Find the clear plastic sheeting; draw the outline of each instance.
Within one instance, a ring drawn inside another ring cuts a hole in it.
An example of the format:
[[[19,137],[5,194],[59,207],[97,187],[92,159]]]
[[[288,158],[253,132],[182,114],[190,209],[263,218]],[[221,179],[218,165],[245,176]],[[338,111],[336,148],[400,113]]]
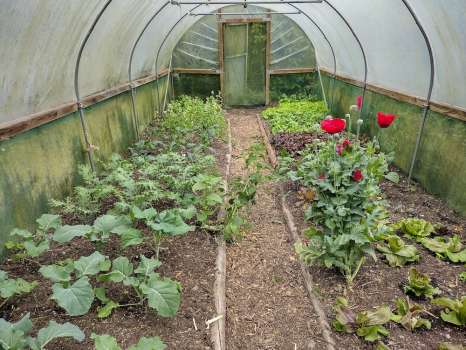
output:
[[[0,0],[0,40],[2,47],[0,54],[0,123],[12,122],[32,114],[46,111],[75,100],[73,82],[75,64],[80,45],[106,0]],[[327,0],[344,16],[360,39],[367,56],[368,66],[368,82],[381,87],[425,98],[429,87],[430,67],[426,43],[402,0]],[[112,0],[92,34],[83,52],[79,86],[83,97],[128,82],[128,69],[130,52],[138,36],[152,15],[166,3],[161,0]],[[426,31],[432,43],[435,62],[436,75],[432,100],[466,109],[466,91],[463,87],[466,76],[466,31],[465,27],[466,5],[465,0],[408,0]],[[133,80],[156,72],[155,58],[161,45],[158,68],[168,67],[174,47],[199,17],[186,15],[189,11],[208,12],[218,10],[222,5],[197,6],[193,5],[176,6],[169,4],[146,30],[136,49],[133,62]],[[334,49],[337,63],[337,73],[359,80],[363,79],[365,73],[361,50],[347,25],[325,1],[319,4],[294,4],[315,21],[326,35]],[[303,15],[292,14],[287,16],[301,27],[314,46],[319,66],[333,71],[334,62],[329,45],[315,25]],[[260,6],[275,11],[297,11],[293,6],[285,3]]]

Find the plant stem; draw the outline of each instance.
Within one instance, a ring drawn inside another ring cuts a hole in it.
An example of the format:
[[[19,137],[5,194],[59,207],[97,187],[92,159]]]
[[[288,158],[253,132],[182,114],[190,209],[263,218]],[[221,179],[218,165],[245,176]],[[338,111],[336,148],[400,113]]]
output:
[[[0,310],[5,304],[6,306],[6,304],[10,298],[6,298],[0,305]]]

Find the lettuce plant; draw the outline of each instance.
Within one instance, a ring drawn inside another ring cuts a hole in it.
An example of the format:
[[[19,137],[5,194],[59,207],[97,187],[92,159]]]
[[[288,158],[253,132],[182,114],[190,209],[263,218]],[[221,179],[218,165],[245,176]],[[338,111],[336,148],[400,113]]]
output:
[[[363,337],[366,341],[373,342],[382,339],[382,337],[389,335],[389,332],[383,325],[390,321],[392,314],[390,308],[387,306],[382,306],[370,311],[364,311],[356,313],[349,308],[347,300],[339,297],[334,308],[336,315],[333,325],[336,330],[340,332],[352,333],[356,332],[358,336]]]
[[[429,236],[435,231],[435,227],[429,222],[422,219],[412,218],[408,218],[402,220],[397,223],[392,225],[393,229],[400,231],[408,237],[417,241]]]
[[[94,342],[95,346],[94,350],[123,350],[118,344],[116,339],[108,335],[98,335],[92,332],[91,338]],[[142,337],[137,344],[130,346],[127,350],[163,350],[167,347],[162,341],[159,337],[149,337],[151,338]]]
[[[405,293],[413,295],[417,297],[426,297],[432,299],[436,295],[438,295],[442,292],[437,288],[432,286],[430,277],[417,271],[418,270],[414,268],[410,268],[407,284],[404,287],[404,291]]]
[[[419,241],[424,247],[433,252],[441,259],[447,259],[455,263],[466,263],[466,249],[463,249],[463,245],[459,236],[455,234],[452,238],[440,237],[436,237],[432,239],[428,238],[424,238]]]
[[[395,303],[397,307],[396,311],[392,315],[391,320],[400,324],[406,329],[412,331],[418,328],[425,327],[423,328],[430,329],[431,327],[431,323],[428,319],[422,318],[422,314],[430,314],[424,307],[420,305],[415,303],[411,303],[409,299],[398,298]]]
[[[37,337],[31,337],[30,335],[33,325],[29,317],[29,313],[19,321],[15,323],[6,322],[4,319],[0,319],[0,348],[7,350],[24,350],[28,349],[35,350],[44,350],[48,343],[55,339],[69,337],[74,339],[79,342],[83,341],[85,337],[84,333],[76,326],[70,323],[59,324],[54,321],[50,321],[47,327],[40,329],[37,334]]]
[[[387,156],[379,152],[377,143],[370,142],[365,146],[345,140],[337,144],[333,140],[328,141],[316,143],[305,152],[302,159],[297,164],[297,169],[289,172],[290,179],[309,189],[313,189],[315,193],[315,199],[307,209],[305,213],[305,218],[313,222],[314,227],[308,230],[309,244],[297,246],[297,250],[301,257],[309,264],[319,264],[329,268],[336,267],[344,274],[348,283],[352,282],[364,261],[366,254],[376,258],[371,244],[382,229],[387,215],[379,184],[388,171]]]
[[[419,261],[420,257],[416,248],[414,245],[408,245],[399,237],[395,235],[389,235],[384,237],[385,243],[377,243],[377,250],[384,254],[386,259],[390,266],[395,267],[401,267],[410,262],[414,262]]]
[[[432,304],[444,307],[445,308],[441,313],[441,318],[446,322],[453,324],[457,326],[466,326],[466,296],[463,296],[459,299],[452,299],[444,297],[440,298],[437,298],[432,301]]]

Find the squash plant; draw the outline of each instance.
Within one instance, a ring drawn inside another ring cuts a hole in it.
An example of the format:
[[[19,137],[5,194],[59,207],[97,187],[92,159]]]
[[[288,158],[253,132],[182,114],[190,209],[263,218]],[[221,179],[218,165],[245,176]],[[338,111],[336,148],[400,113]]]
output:
[[[50,232],[61,226],[61,219],[60,215],[44,214],[36,220],[38,226],[34,233],[27,230],[15,228],[11,231],[10,236],[14,239],[6,242],[5,247],[9,250],[15,252],[15,258],[20,259],[28,257],[37,258],[50,248]]]
[[[22,319],[15,323],[11,323],[3,319],[0,319],[0,348],[7,350],[24,350],[28,349],[35,350],[44,350],[48,343],[55,339],[69,337],[74,339],[79,342],[83,341],[85,337],[84,333],[76,326],[70,323],[59,324],[52,320],[49,322],[48,326],[39,330],[36,337],[30,336],[33,325],[30,319],[30,315],[26,314]]]
[[[309,264],[319,264],[329,268],[336,267],[342,272],[349,284],[353,281],[365,259],[366,254],[376,258],[371,244],[375,239],[385,228],[384,223],[387,215],[379,184],[388,171],[388,157],[380,152],[377,142],[369,142],[365,147],[358,143],[353,144],[348,140],[344,140],[339,143],[333,139],[327,141],[315,143],[304,152],[302,159],[298,161],[296,169],[289,172],[289,178],[306,188],[311,189],[315,192],[314,199],[305,211],[305,219],[313,222],[313,226],[307,230],[308,244],[298,244],[296,248],[301,258]]]
[[[168,347],[162,341],[159,337],[149,337],[151,338],[141,337],[137,344],[131,346],[126,350],[163,350]],[[94,350],[122,350],[115,338],[108,335],[98,335],[92,332],[91,338],[94,342],[95,346]]]
[[[35,281],[29,282],[21,278],[13,279],[8,277],[8,274],[4,271],[0,270],[0,298],[4,299],[0,304],[0,309],[9,301],[11,297],[29,293],[39,284]]]

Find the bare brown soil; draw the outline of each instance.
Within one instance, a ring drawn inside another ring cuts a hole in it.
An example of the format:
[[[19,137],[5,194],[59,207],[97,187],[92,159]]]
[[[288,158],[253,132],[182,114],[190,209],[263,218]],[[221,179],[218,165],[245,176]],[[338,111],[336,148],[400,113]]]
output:
[[[306,293],[298,262],[292,249],[284,220],[280,209],[278,184],[266,183],[260,187],[257,196],[256,205],[252,207],[248,217],[251,227],[239,243],[227,247],[227,316],[226,333],[227,349],[238,350],[249,349],[253,350],[266,349],[282,350],[307,349],[323,349],[325,345],[319,324]],[[260,132],[256,119],[257,110],[233,110],[228,113],[231,122],[234,144],[232,168],[232,176],[242,174],[244,170],[240,155],[249,145],[260,139]]]

